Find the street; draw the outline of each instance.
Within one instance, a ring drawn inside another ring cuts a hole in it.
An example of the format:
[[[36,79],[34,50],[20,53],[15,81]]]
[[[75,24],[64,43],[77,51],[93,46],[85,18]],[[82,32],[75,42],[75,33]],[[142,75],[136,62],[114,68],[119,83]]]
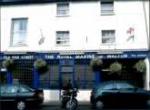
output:
[[[58,106],[43,106],[42,109],[39,110],[64,110],[66,109],[62,109]],[[91,109],[90,106],[80,105],[82,106],[79,106],[77,110],[93,110],[95,109]],[[117,109],[117,110],[149,110],[147,109],[136,109],[138,108],[134,109],[125,109],[121,108],[123,109]],[[114,109],[103,109],[106,110],[116,110],[116,109],[117,108],[112,108]]]
[[[45,104],[41,105],[41,107],[37,109],[38,108],[32,109],[34,108],[30,109],[25,109],[28,110],[66,110],[61,108],[59,103],[57,102],[46,102],[48,103],[43,103]],[[95,110],[91,108],[89,103],[85,102],[87,103],[79,103],[78,109],[76,110]],[[102,109],[105,110],[148,110],[150,109],[139,108],[141,109],[137,108],[132,109],[130,108],[127,109],[123,108],[111,108],[107,109]],[[8,108],[7,110],[12,110],[9,108]],[[2,110],[6,110],[7,109],[0,109]]]
[[[65,110],[61,108],[60,103],[61,102],[47,102],[42,105],[40,110]],[[90,103],[88,102],[79,102],[79,106],[77,110],[91,110]]]
[[[40,110],[65,110],[63,109],[62,109],[58,106],[45,106]],[[77,110],[91,110],[90,107],[91,106],[85,106],[81,105],[83,106],[79,106]]]
[[[64,109],[59,108],[61,107],[56,106],[46,106],[41,109],[39,110],[66,110]],[[111,109],[111,108],[107,109],[102,109],[105,110],[150,110],[148,109],[137,109],[139,108],[131,109],[126,109],[122,108],[118,109],[114,108]],[[77,110],[93,110],[95,109],[91,109],[90,106],[89,106],[81,105],[83,106],[79,106]]]
[[[49,103],[45,103],[42,105],[40,110],[66,110],[61,108],[59,103],[57,102],[47,102]],[[90,107],[90,103],[88,102],[82,102],[81,104],[80,102],[77,110],[95,110]],[[127,108],[129,109],[121,108],[110,108],[108,109],[102,109],[105,110],[117,110],[115,109],[120,110],[148,110],[150,109],[139,108],[141,109],[137,108],[133,109]]]

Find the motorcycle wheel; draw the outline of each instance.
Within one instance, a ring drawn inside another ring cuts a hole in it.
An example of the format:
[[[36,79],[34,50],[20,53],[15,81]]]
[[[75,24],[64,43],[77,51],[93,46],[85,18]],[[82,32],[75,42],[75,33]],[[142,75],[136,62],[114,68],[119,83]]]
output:
[[[76,110],[78,106],[78,101],[76,99],[72,99],[72,100],[67,101],[66,105],[66,109],[69,110]]]

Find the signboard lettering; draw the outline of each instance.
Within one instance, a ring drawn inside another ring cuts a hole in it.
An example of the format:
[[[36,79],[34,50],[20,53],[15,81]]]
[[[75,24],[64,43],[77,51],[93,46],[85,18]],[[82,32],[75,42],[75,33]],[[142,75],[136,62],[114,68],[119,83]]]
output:
[[[17,55],[19,54],[15,55],[15,54],[10,55],[6,54],[7,55],[3,54],[0,54],[0,60],[8,59],[12,58],[10,59],[19,60],[32,60],[38,58],[49,59],[53,60],[58,59],[56,60],[63,59],[92,59],[96,57],[98,57],[100,59],[113,59],[118,58],[116,59],[125,58],[144,58],[148,56],[148,52],[144,51],[146,52],[125,52],[121,54],[97,54],[93,53],[85,54],[80,55],[82,54],[75,55],[77,54],[70,55],[66,55],[54,54],[50,53],[52,54],[44,53],[33,54],[31,53],[25,54],[21,55],[23,54]]]

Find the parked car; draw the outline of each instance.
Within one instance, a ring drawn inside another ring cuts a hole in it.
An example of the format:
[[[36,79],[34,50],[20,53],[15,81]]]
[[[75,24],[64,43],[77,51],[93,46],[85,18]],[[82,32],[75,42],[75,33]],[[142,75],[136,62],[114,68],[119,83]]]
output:
[[[43,95],[43,91],[41,90],[36,90],[29,87],[30,86],[20,84],[16,85],[11,85],[3,84],[5,85],[0,85],[0,105],[2,110],[4,110],[14,108],[14,110],[26,110],[28,107],[28,109],[33,107],[37,107],[41,104],[42,104],[44,98]]]
[[[126,82],[120,81],[107,81],[109,82],[105,82],[98,85],[92,89],[91,94],[90,100],[93,108],[101,109],[107,107],[107,108],[118,107],[138,108],[149,107],[150,101],[150,92],[140,88],[138,88]]]

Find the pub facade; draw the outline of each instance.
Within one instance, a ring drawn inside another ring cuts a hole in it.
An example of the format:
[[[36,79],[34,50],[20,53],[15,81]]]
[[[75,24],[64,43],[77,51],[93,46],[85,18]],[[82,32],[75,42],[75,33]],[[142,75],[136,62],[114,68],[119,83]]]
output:
[[[135,0],[131,1],[125,0],[95,0],[91,1],[85,0],[73,0],[61,1],[57,0],[39,1],[35,1],[29,0],[25,1],[21,0],[13,1],[6,1],[4,0],[0,2],[0,13],[1,18],[0,24],[1,26],[0,31],[1,51],[0,53],[1,83],[14,83],[16,80],[20,82],[31,86],[35,88],[52,89],[57,89],[61,88],[64,81],[70,79],[71,79],[73,86],[77,86],[81,89],[91,89],[95,84],[96,77],[91,68],[90,63],[92,59],[97,58],[103,62],[100,74],[99,83],[110,80],[124,80],[129,81],[134,84],[141,87],[145,87],[145,89],[149,89],[150,76],[149,45],[149,15],[149,1]],[[39,59],[45,61],[48,67],[47,71],[43,73],[37,72],[34,62]],[[109,66],[115,62],[121,64],[122,69],[120,74],[112,74]],[[14,65],[13,69],[11,72],[4,68],[3,62],[6,60],[12,60]],[[139,61],[145,62],[145,71],[143,72],[136,71],[135,66]]]

